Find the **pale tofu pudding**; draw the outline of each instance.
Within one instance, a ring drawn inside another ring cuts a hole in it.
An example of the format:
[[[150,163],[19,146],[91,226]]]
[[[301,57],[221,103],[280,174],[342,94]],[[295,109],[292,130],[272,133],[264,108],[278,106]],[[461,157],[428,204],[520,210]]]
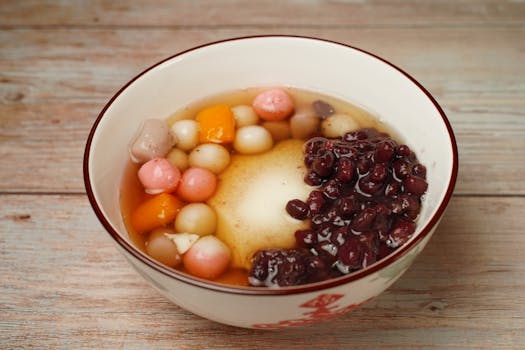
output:
[[[249,270],[251,266],[251,259],[258,250],[266,248],[292,248],[295,244],[294,232],[309,227],[308,222],[292,218],[285,210],[287,202],[292,198],[301,198],[306,199],[311,189],[303,180],[306,171],[302,160],[303,142],[299,140],[284,140],[270,150],[259,155],[234,155],[229,166],[219,177],[219,185],[216,193],[209,201],[210,206],[215,209],[218,219],[216,235],[230,247],[232,252],[231,267]]]

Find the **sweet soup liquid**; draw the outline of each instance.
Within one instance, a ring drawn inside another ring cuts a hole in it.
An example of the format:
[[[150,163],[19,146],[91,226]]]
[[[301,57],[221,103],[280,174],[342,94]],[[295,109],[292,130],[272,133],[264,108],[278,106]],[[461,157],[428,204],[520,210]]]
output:
[[[137,176],[140,165],[130,161],[123,176],[120,194],[120,201],[123,218],[130,237],[134,244],[141,250],[145,252],[145,245],[148,238],[148,234],[138,234],[133,228],[130,222],[131,215],[138,206],[153,196],[146,193]],[[293,88],[285,89],[293,98],[296,109],[304,105],[309,105],[314,101],[321,100],[332,106],[337,112],[352,116],[361,128],[373,128],[383,132],[388,132],[392,137],[394,133],[376,117],[370,113],[356,106],[332,97]],[[197,113],[207,107],[219,104],[226,104],[230,106],[241,105],[250,105],[255,97],[263,89],[257,88],[249,88],[202,99],[177,111],[167,119],[168,126],[181,119],[194,119]],[[249,285],[248,280],[249,267],[244,260],[240,262],[234,260],[230,268],[214,282],[245,286]],[[263,156],[238,155],[231,146],[227,146],[231,153],[232,161],[238,167],[254,167],[253,162],[250,158]],[[296,141],[285,140],[275,144],[273,148],[278,149],[280,144],[292,143]],[[238,180],[249,183],[251,177],[246,177]],[[236,247],[230,246],[233,256],[236,257]],[[235,195],[229,195],[234,198],[226,198],[232,201],[236,200]],[[182,264],[176,268],[184,272]],[[298,162],[303,163],[303,154]],[[221,179],[219,175],[219,190],[221,185]],[[294,232],[289,232],[291,238]],[[265,172],[261,168],[258,172]],[[301,172],[307,171],[301,168]],[[302,139],[301,146],[304,142]]]

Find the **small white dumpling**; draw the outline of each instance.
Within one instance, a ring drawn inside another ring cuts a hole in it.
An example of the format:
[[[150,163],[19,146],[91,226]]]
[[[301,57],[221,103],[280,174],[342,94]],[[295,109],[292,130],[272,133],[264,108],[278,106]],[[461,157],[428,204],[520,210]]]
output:
[[[185,152],[178,148],[173,148],[165,157],[171,164],[175,166],[182,172],[188,168],[189,166],[188,156]]]
[[[321,124],[321,129],[323,136],[330,138],[334,138],[342,136],[347,132],[354,131],[360,128],[359,124],[355,120],[354,118],[349,115],[345,114],[335,114],[325,119]]]
[[[252,107],[247,105],[238,105],[231,108],[235,122],[236,127],[238,128],[250,125],[254,125],[258,123],[259,118]]]
[[[199,167],[204,168],[209,170],[215,174],[219,174],[221,172],[227,167],[230,162],[230,153],[225,147],[218,144],[210,143],[205,143],[207,144],[202,144],[193,149],[189,155],[189,165],[195,167]]]
[[[176,232],[185,232],[195,234],[201,236],[209,235],[215,233],[217,225],[217,217],[215,211],[211,207],[204,203],[190,203],[183,207],[177,215],[174,225]]]
[[[199,126],[196,120],[179,120],[174,123],[171,127],[171,134],[177,139],[176,147],[184,151],[190,150],[194,148],[198,145],[199,139]]]
[[[270,150],[273,146],[273,140],[272,136],[268,130],[261,126],[257,125],[252,125],[239,128],[236,133],[234,143],[234,149],[241,154],[255,154],[264,152]]]

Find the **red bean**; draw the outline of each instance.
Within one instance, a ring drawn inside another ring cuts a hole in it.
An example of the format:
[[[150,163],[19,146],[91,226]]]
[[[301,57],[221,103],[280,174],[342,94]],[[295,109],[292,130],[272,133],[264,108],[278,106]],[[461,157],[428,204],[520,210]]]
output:
[[[363,176],[358,182],[358,186],[357,184],[358,191],[367,196],[371,196],[378,192],[383,187],[383,183],[376,183],[372,181],[371,182],[370,176]]]
[[[395,147],[392,142],[388,141],[383,141],[378,144],[375,153],[375,157],[376,161],[384,163],[390,161],[394,155]]]
[[[335,160],[334,154],[330,151],[325,151],[315,159],[312,164],[312,170],[322,177],[327,177],[332,173]]]
[[[332,200],[336,199],[340,196],[341,192],[341,185],[338,181],[334,180],[329,180],[323,188],[322,191],[323,195],[327,198]]]
[[[309,206],[304,202],[298,199],[294,199],[289,201],[286,206],[286,211],[294,218],[299,220],[303,220],[306,219],[309,213]]]
[[[323,180],[316,172],[310,170],[310,171],[307,172],[304,178],[305,183],[306,183],[311,186],[317,186],[322,184]]]
[[[356,203],[355,198],[349,197],[344,197],[339,200],[338,205],[338,211],[342,218],[346,219],[351,218],[352,214],[354,214],[357,210],[358,209]]]
[[[371,208],[367,208],[359,213],[354,219],[351,226],[351,229],[357,232],[363,232],[369,229],[371,226],[377,214],[376,214],[375,210]]]
[[[386,178],[388,174],[387,175],[387,170],[385,165],[381,163],[376,163],[370,173],[370,180],[375,183],[382,183]]]
[[[398,160],[393,163],[393,171],[394,175],[396,178],[401,180],[406,178],[410,175],[411,171],[409,164],[406,161],[402,160]]]
[[[401,183],[397,181],[392,181],[388,183],[385,189],[385,196],[387,196],[391,197],[398,194],[401,190]]]
[[[300,246],[304,247],[308,247],[317,244],[318,240],[317,239],[317,235],[314,230],[308,229],[304,230],[299,230],[295,232],[295,237],[296,241]]]
[[[317,190],[313,190],[310,194],[307,200],[307,203],[309,207],[309,211],[311,216],[317,215],[318,214],[322,211],[325,200],[321,191]]]
[[[353,179],[355,171],[355,167],[353,161],[348,158],[341,158],[338,163],[337,172],[335,176],[337,180],[343,183],[347,183],[351,181]]]
[[[316,113],[320,118],[324,119],[334,114],[335,110],[331,105],[324,101],[320,100],[317,100],[312,103],[312,105]]]
[[[358,269],[361,265],[362,247],[358,239],[354,238],[347,241],[344,245],[340,247],[338,253],[338,257],[342,264],[346,265],[349,269]]]
[[[372,162],[366,159],[359,159],[356,164],[358,174],[362,175],[367,174],[370,169],[372,165]]]
[[[406,145],[399,145],[396,149],[396,154],[401,157],[407,157],[409,156],[411,152],[410,148]]]
[[[407,241],[412,233],[415,231],[415,223],[403,220],[398,220],[393,227],[390,233],[387,241],[387,245],[392,248],[395,248],[401,245]]]
[[[419,163],[416,163],[412,168],[412,173],[415,175],[420,177],[424,179],[426,178],[426,167],[423,165]]]
[[[418,195],[421,195],[425,193],[428,187],[428,186],[427,182],[423,179],[417,176],[412,175],[405,179],[404,184],[408,192]]]
[[[329,138],[315,137],[307,141],[304,148],[307,171],[305,182],[318,188],[311,191],[306,203],[298,201],[291,211],[292,201],[287,208],[292,216],[311,219],[311,228],[294,233],[298,249],[292,251],[275,249],[270,253],[260,252],[265,262],[257,266],[257,274],[267,277],[276,273],[274,279],[277,284],[282,280],[287,285],[292,282],[298,284],[318,281],[348,273],[369,266],[409,240],[415,230],[415,221],[421,209],[421,197],[427,189],[426,168],[418,162],[413,152],[405,145],[400,146],[386,134],[373,129],[362,129],[344,134],[341,138]],[[304,269],[305,275],[299,278],[287,278],[284,268],[295,269],[293,274]],[[271,261],[281,264],[277,270]],[[294,263],[284,262],[289,257]]]

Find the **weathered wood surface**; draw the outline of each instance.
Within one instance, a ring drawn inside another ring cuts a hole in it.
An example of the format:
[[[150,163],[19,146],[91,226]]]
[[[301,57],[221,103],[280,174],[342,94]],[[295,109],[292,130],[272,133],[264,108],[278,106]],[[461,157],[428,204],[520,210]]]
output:
[[[133,271],[114,247],[113,242],[94,218],[84,195],[2,195],[0,199],[1,260],[2,292],[0,296],[0,343],[3,348],[103,348],[127,348],[261,349],[270,345],[275,349],[382,348],[457,348],[518,349],[525,346],[525,292],[522,216],[525,198],[459,197],[453,199],[441,225],[428,245],[407,273],[385,293],[360,309],[330,322],[309,328],[275,332],[251,331],[222,326],[193,315],[164,299]]]
[[[43,1],[31,0],[19,1],[1,0],[0,5],[1,25],[5,27],[16,26],[129,26],[133,27],[140,26],[156,27],[161,26],[229,27],[236,26],[302,26],[308,28],[316,27],[353,26],[383,27],[388,26],[417,27],[424,26],[460,26],[465,27],[476,26],[523,25],[523,15],[525,4],[518,0],[458,1],[452,0],[423,2],[416,0],[373,1],[353,0],[326,1],[318,0],[286,0],[277,2],[272,0],[259,0],[255,6],[250,0],[220,0],[183,1],[157,0],[109,1],[99,0]]]
[[[238,35],[235,30],[79,30],[56,29],[36,30],[0,30],[0,112],[3,120],[0,126],[1,159],[11,170],[0,172],[0,190],[11,192],[40,192],[61,191],[82,192],[81,163],[85,139],[92,123],[109,98],[125,83],[145,68],[165,57],[197,44]],[[421,81],[436,97],[449,117],[457,135],[461,159],[457,193],[468,194],[476,193],[525,194],[525,117],[525,27],[506,29],[464,29],[380,29],[371,30],[351,29],[287,29],[285,33],[313,35],[349,43],[386,57]],[[242,34],[253,34],[272,31],[247,29]]]
[[[16,1],[0,0],[0,349],[50,348],[85,349],[101,348],[256,349],[266,348],[387,349],[525,349],[525,231],[525,175],[525,1],[324,1],[320,0],[252,1]],[[108,99],[128,80],[155,62],[184,49],[223,38],[271,33],[315,36],[347,43],[379,54],[413,75],[437,98],[452,122],[458,140],[461,164],[456,194],[435,236],[408,272],[388,291],[360,309],[331,322],[308,328],[274,332],[252,331],[223,326],[192,315],[165,300],[132,271],[98,223],[85,197],[81,170],[84,142],[93,121]]]

